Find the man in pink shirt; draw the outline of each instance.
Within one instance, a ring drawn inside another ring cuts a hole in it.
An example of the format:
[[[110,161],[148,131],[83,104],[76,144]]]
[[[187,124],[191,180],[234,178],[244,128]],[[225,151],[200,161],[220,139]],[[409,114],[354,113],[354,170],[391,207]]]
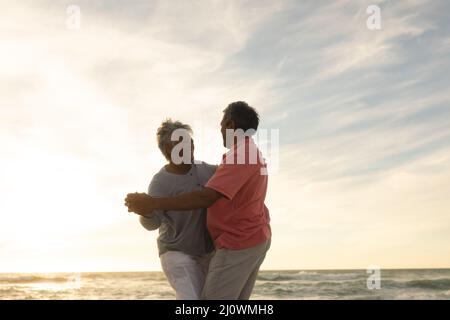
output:
[[[225,147],[230,149],[223,157],[222,162],[212,177],[201,190],[188,193],[179,196],[167,198],[154,198],[144,194],[128,194],[125,201],[129,211],[145,216],[151,215],[154,210],[189,210],[208,207],[207,219],[208,229],[214,242],[216,250],[211,260],[202,295],[204,299],[249,299],[254,286],[259,269],[270,246],[271,240],[271,234],[269,212],[264,203],[266,195],[268,179],[266,165],[260,153],[251,136],[257,129],[259,122],[259,117],[256,111],[245,102],[239,101],[230,104],[224,111],[224,115],[221,124],[221,131]]]

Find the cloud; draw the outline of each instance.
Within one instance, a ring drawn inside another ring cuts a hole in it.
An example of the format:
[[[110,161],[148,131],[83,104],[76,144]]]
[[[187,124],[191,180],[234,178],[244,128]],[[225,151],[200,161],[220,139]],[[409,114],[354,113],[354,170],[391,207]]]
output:
[[[214,155],[207,147],[199,147],[197,154],[208,155],[215,163],[220,159],[221,147],[218,127],[222,109],[233,97],[240,97],[243,91],[248,98],[257,97],[270,83],[270,79],[245,77],[254,84],[242,89],[236,79],[238,68],[220,71],[212,82],[211,77],[228,57],[243,48],[252,29],[267,17],[275,6],[262,2],[250,10],[242,11],[239,4],[212,4],[208,7],[197,4],[174,4],[168,7],[163,1],[139,8],[126,5],[129,11],[121,12],[125,4],[81,3],[82,27],[76,32],[65,28],[66,4],[43,1],[8,4],[10,15],[2,20],[0,66],[3,85],[0,111],[1,121],[2,164],[0,188],[5,200],[0,204],[2,218],[1,235],[9,249],[2,257],[4,270],[11,270],[22,264],[32,252],[41,252],[44,262],[61,253],[61,247],[54,244],[64,243],[76,257],[85,246],[83,242],[70,240],[79,237],[93,239],[92,247],[102,252],[106,242],[113,247],[119,240],[110,242],[130,235],[134,241],[143,242],[134,236],[139,226],[135,217],[125,213],[122,199],[128,191],[145,190],[152,175],[164,162],[155,143],[154,133],[160,121],[168,116],[196,124],[196,129],[214,129],[217,148]],[[84,268],[101,268],[105,265],[86,258]],[[105,238],[96,234],[103,229],[115,234]],[[173,12],[189,13],[182,19],[173,19]],[[144,260],[133,256],[135,266]],[[121,261],[128,261],[120,253],[115,257]],[[51,269],[68,267],[58,263]],[[136,23],[136,14],[143,19]],[[153,239],[147,239],[149,247]],[[210,20],[211,14],[218,18]],[[120,263],[110,268],[117,269]]]
[[[136,258],[143,248],[132,250],[132,243],[141,243],[144,235],[136,236],[137,221],[123,212],[121,200],[126,192],[145,189],[151,176],[164,162],[155,144],[154,133],[160,121],[169,116],[195,125],[197,156],[218,163],[222,151],[218,128],[223,108],[233,100],[246,100],[261,112],[261,128],[280,128],[281,146],[280,173],[272,177],[268,201],[273,216],[274,234],[273,258],[269,257],[266,266],[286,268],[285,255],[297,254],[296,267],[363,266],[374,255],[387,265],[402,265],[395,253],[405,251],[405,264],[420,265],[411,248],[430,249],[434,244],[439,255],[448,252],[448,202],[445,192],[448,188],[450,126],[448,60],[450,31],[446,15],[450,5],[445,1],[305,1],[300,4],[296,1],[196,1],[175,3],[164,1],[78,1],[82,15],[81,29],[75,32],[65,28],[69,1],[58,2],[43,0],[7,4],[9,14],[0,21],[0,142],[2,146],[2,166],[0,170],[0,190],[7,200],[0,203],[2,219],[0,241],[9,248],[2,260],[23,261],[13,250],[31,250],[19,237],[24,234],[48,244],[66,235],[68,247],[81,258],[85,243],[68,240],[82,233],[99,250],[118,244],[114,237],[121,233],[130,239],[125,246],[135,253],[129,260],[143,266],[143,260]],[[366,28],[366,7],[377,3],[382,9],[382,31],[371,31]],[[434,229],[440,241],[433,244],[430,237]],[[115,260],[107,253],[102,267]],[[95,235],[100,229],[115,236]]]

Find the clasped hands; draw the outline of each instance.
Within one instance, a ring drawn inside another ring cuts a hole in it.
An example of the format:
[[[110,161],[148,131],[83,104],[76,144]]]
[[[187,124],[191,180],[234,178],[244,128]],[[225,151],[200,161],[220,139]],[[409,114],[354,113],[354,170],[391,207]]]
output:
[[[139,193],[129,193],[125,199],[125,206],[128,207],[128,212],[132,212],[144,216],[149,214],[155,210],[155,202],[154,198],[144,193]]]

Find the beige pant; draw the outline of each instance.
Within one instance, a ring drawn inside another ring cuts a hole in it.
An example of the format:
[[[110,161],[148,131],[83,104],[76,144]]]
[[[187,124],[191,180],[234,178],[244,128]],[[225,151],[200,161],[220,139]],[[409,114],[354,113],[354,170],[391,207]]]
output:
[[[170,284],[175,291],[177,300],[200,300],[202,289],[204,284],[209,262],[211,254],[200,257],[193,256],[177,251],[168,251],[160,256],[162,268]]]
[[[266,254],[270,247],[271,241],[270,239],[256,246],[241,250],[219,249],[215,252],[210,262],[208,272],[202,294],[202,298],[206,300],[248,300],[251,295],[259,269],[265,258]]]

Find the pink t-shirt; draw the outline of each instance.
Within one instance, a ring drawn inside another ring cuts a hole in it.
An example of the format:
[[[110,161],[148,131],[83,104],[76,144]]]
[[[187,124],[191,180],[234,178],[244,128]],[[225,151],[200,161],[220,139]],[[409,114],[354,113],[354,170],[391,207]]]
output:
[[[252,247],[270,239],[271,233],[269,212],[264,203],[266,195],[268,179],[266,165],[253,139],[247,137],[235,145],[229,152],[224,155],[222,162],[206,185],[206,187],[213,189],[225,196],[218,200],[208,209],[207,220],[208,228],[216,248],[225,248],[238,250]]]

